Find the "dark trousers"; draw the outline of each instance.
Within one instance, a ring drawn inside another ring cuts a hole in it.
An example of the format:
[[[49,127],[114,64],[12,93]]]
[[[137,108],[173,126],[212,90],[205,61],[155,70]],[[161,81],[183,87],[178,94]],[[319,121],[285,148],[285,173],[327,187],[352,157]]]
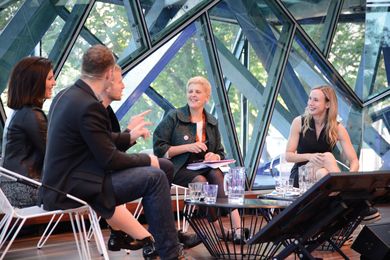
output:
[[[142,202],[146,218],[149,225],[149,229],[156,241],[156,247],[160,255],[161,259],[172,259],[177,258],[179,249],[179,244],[171,206],[170,186],[163,170],[148,166],[149,167],[136,167],[112,173],[112,182],[115,195],[118,205],[126,203],[142,197]]]

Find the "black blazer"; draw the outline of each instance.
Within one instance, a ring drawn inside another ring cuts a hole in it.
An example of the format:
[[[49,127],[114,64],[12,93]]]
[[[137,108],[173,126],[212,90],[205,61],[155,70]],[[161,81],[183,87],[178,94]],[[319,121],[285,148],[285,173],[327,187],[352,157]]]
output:
[[[119,135],[113,140],[110,123],[105,107],[99,101],[90,87],[83,80],[78,80],[74,85],[60,92],[54,99],[50,108],[48,119],[48,138],[43,173],[43,183],[54,187],[65,192],[76,196],[86,201],[101,215],[105,218],[110,218],[114,211],[116,204],[113,192],[110,173],[117,170],[140,166],[150,166],[150,157],[145,154],[127,154],[118,150],[114,141],[120,143],[129,142],[130,135],[125,133]],[[72,208],[80,205],[55,192],[42,188],[40,198],[44,208],[50,210]]]
[[[7,121],[8,125],[5,127],[3,137],[3,167],[34,179],[40,179],[46,147],[47,123],[47,118],[43,111],[37,107],[25,106],[20,109],[15,110]]]

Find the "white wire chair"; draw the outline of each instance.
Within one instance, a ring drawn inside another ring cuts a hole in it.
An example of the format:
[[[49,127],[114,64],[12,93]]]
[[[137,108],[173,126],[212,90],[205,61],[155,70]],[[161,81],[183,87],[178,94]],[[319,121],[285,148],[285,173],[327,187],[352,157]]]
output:
[[[180,220],[180,199],[182,195],[184,201],[186,199],[187,195],[188,188],[186,187],[175,184],[171,184],[171,195],[175,196],[176,213],[177,221],[177,229],[186,232],[188,228],[188,224],[185,219],[186,218],[182,218],[182,220]],[[133,214],[136,219],[138,219],[139,218],[141,214],[143,209],[142,203],[142,199],[141,197],[138,201],[136,208]],[[183,209],[184,213],[187,209],[186,204]]]
[[[0,213],[5,213],[0,223],[0,249],[5,248],[0,256],[0,260],[4,259],[5,256],[22,227],[27,219],[53,215],[62,217],[64,214],[68,214],[70,219],[80,259],[91,259],[91,256],[88,244],[87,235],[84,219],[84,215],[88,215],[93,232],[97,245],[98,251],[105,259],[109,259],[107,251],[96,213],[86,202],[71,195],[67,194],[29,178],[1,167],[0,168],[0,176],[38,188],[42,186],[65,195],[69,199],[76,201],[82,205],[81,207],[63,210],[56,210],[48,211],[39,206],[34,206],[23,208],[14,208],[0,188]],[[53,229],[53,227],[49,234],[43,238],[41,238],[39,244],[44,244]],[[48,231],[50,227],[47,227],[44,233]],[[14,223],[12,225],[12,219],[15,219]],[[6,244],[8,237],[10,240]]]

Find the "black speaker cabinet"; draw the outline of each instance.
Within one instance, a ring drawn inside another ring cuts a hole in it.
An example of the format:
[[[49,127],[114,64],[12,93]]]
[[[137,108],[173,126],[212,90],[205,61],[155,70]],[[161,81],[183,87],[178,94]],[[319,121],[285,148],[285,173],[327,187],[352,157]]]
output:
[[[384,223],[380,224],[372,224],[364,227],[352,245],[351,248],[361,254],[361,259],[371,259],[375,260],[386,259],[390,259],[390,223]]]

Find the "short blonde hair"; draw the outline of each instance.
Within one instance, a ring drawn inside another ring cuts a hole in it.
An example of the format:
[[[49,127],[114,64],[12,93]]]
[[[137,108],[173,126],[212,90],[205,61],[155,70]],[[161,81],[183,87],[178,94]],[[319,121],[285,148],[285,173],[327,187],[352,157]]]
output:
[[[211,94],[211,85],[210,83],[205,77],[201,76],[197,76],[190,78],[187,83],[186,88],[187,89],[192,84],[199,84],[203,86],[205,90],[209,97]]]

